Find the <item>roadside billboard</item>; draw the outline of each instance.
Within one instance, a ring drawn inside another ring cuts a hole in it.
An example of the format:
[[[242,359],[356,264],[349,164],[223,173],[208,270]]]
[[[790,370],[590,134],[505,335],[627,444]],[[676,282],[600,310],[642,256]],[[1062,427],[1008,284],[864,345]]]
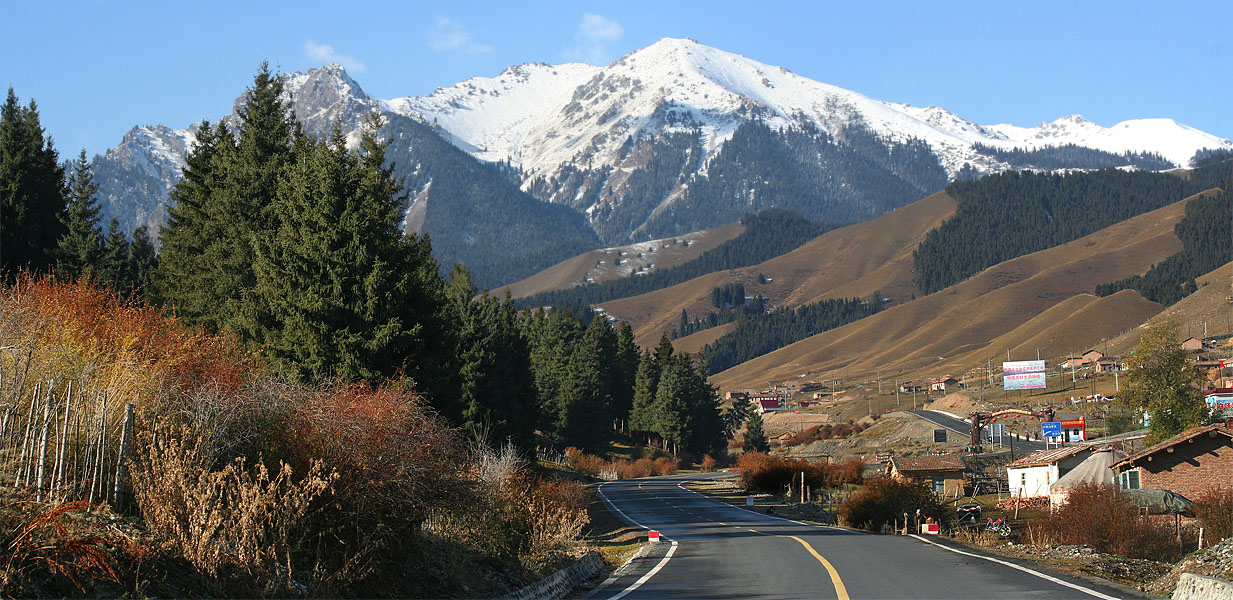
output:
[[[1086,441],[1086,433],[1085,420],[1082,418],[1074,420],[1041,422],[1042,438],[1054,438],[1062,442],[1079,442]]]
[[[1046,373],[1045,360],[1035,361],[1018,361],[1002,363],[1003,367],[1004,390],[1046,389]]]
[[[1222,393],[1210,394],[1206,396],[1206,400],[1210,408],[1214,414],[1225,417],[1233,417],[1233,394],[1227,393]]]

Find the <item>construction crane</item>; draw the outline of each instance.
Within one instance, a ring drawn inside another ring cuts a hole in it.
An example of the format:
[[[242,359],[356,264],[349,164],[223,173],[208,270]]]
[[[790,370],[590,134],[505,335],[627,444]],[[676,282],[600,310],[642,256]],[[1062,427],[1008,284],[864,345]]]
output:
[[[971,446],[975,447],[980,445],[980,435],[984,426],[1003,416],[1009,416],[1020,415],[1038,418],[1042,421],[1052,421],[1054,417],[1054,411],[1050,407],[1039,410],[1031,410],[1007,407],[988,413],[974,412],[969,415],[971,427]]]

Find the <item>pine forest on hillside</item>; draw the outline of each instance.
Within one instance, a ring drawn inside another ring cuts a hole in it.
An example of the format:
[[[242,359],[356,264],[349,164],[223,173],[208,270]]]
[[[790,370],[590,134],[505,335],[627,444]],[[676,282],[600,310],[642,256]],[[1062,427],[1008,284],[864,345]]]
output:
[[[1123,289],[1135,289],[1145,297],[1164,306],[1171,305],[1197,290],[1196,278],[1211,272],[1233,259],[1233,191],[1226,182],[1218,195],[1193,198],[1187,205],[1185,218],[1175,226],[1175,234],[1184,246],[1181,251],[1156,264],[1144,275],[1136,275],[1122,280],[1098,285],[1095,291],[1099,296],[1107,296]]]
[[[955,215],[929,234],[913,254],[916,283],[922,294],[929,294],[953,285],[988,267],[1021,256],[1069,242],[1134,216],[1159,208],[1218,185],[1221,178],[1228,176],[1231,162],[1216,162],[1193,171],[1185,178],[1172,174],[1108,169],[1089,173],[1047,174],[1031,172],[1006,172],[971,181],[955,181],[946,190],[958,203]]]

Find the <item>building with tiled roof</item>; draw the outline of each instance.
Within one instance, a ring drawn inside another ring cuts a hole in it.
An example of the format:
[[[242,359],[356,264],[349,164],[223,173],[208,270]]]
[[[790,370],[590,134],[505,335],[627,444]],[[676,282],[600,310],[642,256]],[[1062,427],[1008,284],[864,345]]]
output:
[[[890,477],[928,483],[934,492],[946,497],[956,497],[963,494],[965,483],[964,471],[966,467],[961,457],[957,455],[931,455],[927,456],[904,457],[892,456],[886,470]]]
[[[1008,483],[1011,496],[1028,498],[1049,496],[1051,485],[1086,459],[1092,449],[1091,445],[1071,445],[1037,451],[1006,465]]]
[[[1228,423],[1195,427],[1111,465],[1119,485],[1129,489],[1160,489],[1173,491],[1191,500],[1196,500],[1217,488],[1233,484],[1233,428]]]

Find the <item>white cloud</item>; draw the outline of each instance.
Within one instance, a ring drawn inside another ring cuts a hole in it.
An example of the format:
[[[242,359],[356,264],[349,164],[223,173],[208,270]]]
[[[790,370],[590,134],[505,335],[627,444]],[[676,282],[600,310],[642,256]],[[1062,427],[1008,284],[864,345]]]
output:
[[[366,69],[364,63],[354,57],[338,54],[332,46],[317,44],[312,40],[308,40],[305,44],[304,48],[306,57],[312,61],[320,63],[339,63],[346,69],[354,73],[363,73]]]
[[[471,33],[460,23],[448,17],[439,17],[434,25],[427,33],[427,41],[430,48],[436,52],[458,51],[469,53],[482,53],[490,51],[494,48],[490,45],[476,43]]]
[[[582,18],[574,37],[576,45],[565,53],[572,60],[577,60],[593,64],[605,64],[610,61],[608,47],[609,43],[618,41],[623,37],[624,31],[622,26],[615,21],[594,13],[585,13]]]

